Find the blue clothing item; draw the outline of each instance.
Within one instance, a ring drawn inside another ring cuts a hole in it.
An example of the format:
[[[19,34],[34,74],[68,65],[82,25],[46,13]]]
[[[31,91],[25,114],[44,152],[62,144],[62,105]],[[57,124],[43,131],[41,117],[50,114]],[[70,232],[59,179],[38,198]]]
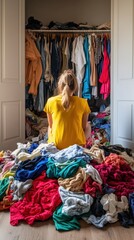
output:
[[[41,79],[38,86],[38,93],[36,98],[35,101],[34,109],[40,112],[41,110],[42,112],[45,104],[44,101],[45,98],[44,93],[44,81],[45,77],[44,79],[45,67],[45,58],[44,43],[44,37],[42,34],[41,38],[37,38],[36,43],[37,48],[39,51],[41,55],[42,70],[42,74]]]
[[[99,111],[101,112],[105,111],[106,107],[105,104],[101,104],[100,106],[100,110]]]
[[[44,100],[45,99],[44,92],[44,81],[43,77],[40,81],[38,88],[38,108],[37,108],[39,112],[43,111],[45,103]]]
[[[109,39],[107,39],[107,52],[110,57],[111,49],[111,40]]]
[[[130,193],[129,196],[129,204],[130,212],[134,220],[134,192],[132,193]]]
[[[110,141],[111,135],[111,125],[107,123],[107,124],[102,125],[101,124],[100,129],[105,129],[105,133],[106,131],[108,141]]]
[[[103,118],[94,118],[92,121],[92,126],[96,127],[97,128],[101,128],[103,124],[107,123],[107,120]]]
[[[102,215],[101,217],[96,217],[95,215],[91,215],[88,217],[83,217],[81,218],[87,222],[87,223],[92,224],[98,228],[102,228],[108,223],[106,215]]]
[[[30,147],[28,149],[28,153],[30,153],[30,155],[33,151],[35,149],[40,145],[36,143],[32,143]]]
[[[45,43],[44,39],[44,35],[42,35],[40,41],[40,52],[41,56],[42,68],[42,77],[41,78],[45,79],[44,75],[46,66],[46,58],[44,48],[44,43]]]
[[[89,48],[88,36],[85,36],[84,41],[84,42],[83,46],[86,60],[85,69],[84,77],[82,83],[82,97],[87,99],[91,99],[91,95],[92,87],[90,85],[90,75],[91,71],[90,66],[90,58],[88,50]]]
[[[121,225],[126,228],[129,228],[129,226],[133,226],[134,224],[134,220],[131,215],[130,212],[126,211],[122,211],[124,212],[119,212],[118,214],[118,218]]]
[[[40,53],[40,42],[39,38],[37,38],[35,43],[38,50]]]
[[[48,161],[48,158],[46,157],[38,157],[32,160],[27,160],[23,162],[22,161],[18,168],[15,174],[14,179],[17,180],[22,181],[26,181],[28,179],[32,179],[34,180],[36,178],[47,168],[46,165]]]
[[[109,193],[107,194],[114,193],[115,193],[116,190],[108,186],[108,184],[104,184],[102,185],[103,189],[103,193],[105,194]]]
[[[61,150],[55,154],[51,154],[50,157],[51,157],[56,161],[62,163],[68,160],[75,159],[79,157],[83,158],[82,157],[83,155],[84,160],[88,162],[91,160],[90,156],[84,153],[84,148],[76,144],[73,145],[67,148]]]
[[[59,59],[59,54],[56,42],[56,39],[52,39],[51,42],[52,46],[51,61],[51,72],[53,76],[54,80],[53,82],[53,86],[54,90],[56,86],[57,88],[57,82],[59,75],[59,64],[60,66]]]

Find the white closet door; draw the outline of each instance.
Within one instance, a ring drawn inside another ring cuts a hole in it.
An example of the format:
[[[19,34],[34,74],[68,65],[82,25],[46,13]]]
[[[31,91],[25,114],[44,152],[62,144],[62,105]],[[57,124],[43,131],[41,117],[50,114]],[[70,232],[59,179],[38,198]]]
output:
[[[125,147],[129,147],[134,149],[134,0],[111,0],[112,4],[112,63],[112,67],[111,71],[112,75],[111,77],[112,85],[111,96],[112,94],[112,108],[111,106],[112,112],[112,143],[121,144]]]
[[[25,74],[24,67],[25,61],[24,57],[25,51],[25,41],[24,37],[25,25],[25,0],[0,0],[0,151],[9,149],[12,150],[17,148],[17,142],[24,142],[25,132],[25,90]]]

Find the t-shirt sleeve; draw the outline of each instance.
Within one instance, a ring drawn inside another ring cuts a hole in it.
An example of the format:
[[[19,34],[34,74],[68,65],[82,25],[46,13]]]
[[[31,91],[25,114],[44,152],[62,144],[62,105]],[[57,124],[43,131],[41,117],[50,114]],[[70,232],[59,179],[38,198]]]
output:
[[[85,104],[84,113],[90,114],[89,113],[91,112],[90,108],[86,99],[85,100]]]
[[[49,113],[51,113],[51,103],[50,99],[48,99],[46,104],[44,108],[44,112]]]

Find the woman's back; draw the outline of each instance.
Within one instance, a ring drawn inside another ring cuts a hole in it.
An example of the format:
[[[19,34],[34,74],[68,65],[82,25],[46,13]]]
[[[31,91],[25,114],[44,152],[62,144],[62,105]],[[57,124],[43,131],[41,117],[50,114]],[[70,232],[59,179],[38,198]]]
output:
[[[86,141],[84,131],[82,125],[83,115],[85,114],[89,114],[90,110],[86,99],[80,98],[76,96],[70,96],[70,101],[69,108],[65,109],[62,104],[62,97],[63,96],[59,95],[54,97],[49,98],[46,105],[44,109],[44,111],[52,115],[52,128],[50,133],[49,136],[48,142],[54,142],[56,146],[58,149],[62,149],[68,147],[73,144],[84,145]]]

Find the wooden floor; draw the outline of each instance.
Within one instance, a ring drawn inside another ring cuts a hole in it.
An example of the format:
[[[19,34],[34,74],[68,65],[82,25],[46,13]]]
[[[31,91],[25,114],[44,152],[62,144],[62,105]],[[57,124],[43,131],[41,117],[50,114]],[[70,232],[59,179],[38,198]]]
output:
[[[77,231],[75,230],[67,232],[60,232],[56,231],[52,220],[48,220],[45,222],[41,222],[43,223],[36,222],[34,225],[30,226],[28,224],[22,223],[18,226],[14,227],[10,225],[9,218],[9,212],[0,212],[0,240],[134,240],[134,227],[126,228],[122,227],[119,223],[111,224],[110,224],[103,229],[98,229],[92,225],[89,225],[82,221],[80,222],[81,226],[81,229]]]

